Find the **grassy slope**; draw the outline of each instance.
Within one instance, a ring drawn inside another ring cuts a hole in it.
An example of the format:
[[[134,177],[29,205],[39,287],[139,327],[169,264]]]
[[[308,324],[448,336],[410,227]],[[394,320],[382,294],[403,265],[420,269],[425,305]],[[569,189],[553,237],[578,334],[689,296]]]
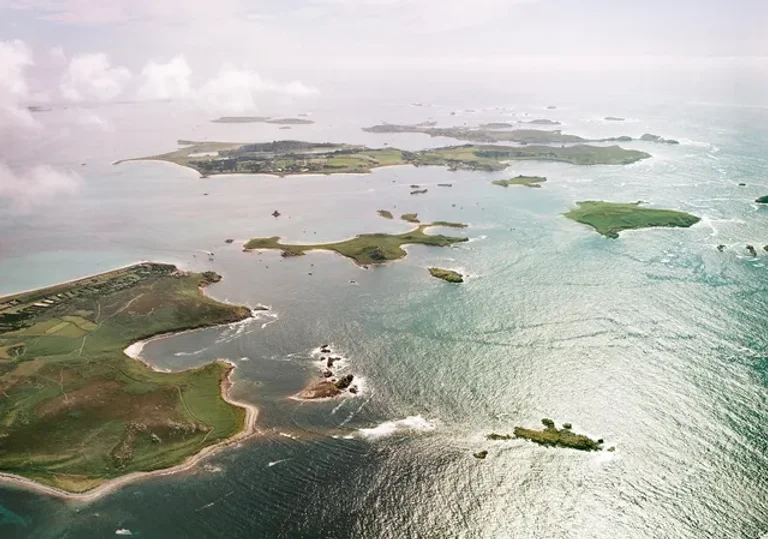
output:
[[[617,203],[598,201],[583,201],[577,203],[578,207],[569,211],[564,215],[568,218],[592,227],[599,233],[610,238],[617,238],[620,232],[624,230],[637,229],[653,227],[689,227],[700,221],[699,217],[681,211],[644,208],[638,203]]]
[[[426,228],[435,225],[425,224],[419,226],[416,230],[398,235],[380,233],[374,234],[364,234],[348,240],[334,243],[300,245],[302,244],[282,244],[279,237],[250,239],[245,245],[245,250],[272,249],[283,250],[283,256],[299,256],[310,250],[330,250],[352,259],[359,265],[366,265],[379,264],[405,257],[407,253],[401,246],[411,244],[419,244],[437,246],[446,246],[467,241],[465,237],[453,237],[441,235],[429,235],[424,232]]]
[[[66,490],[78,492],[92,488],[106,480],[135,471],[146,471],[173,466],[205,447],[235,434],[244,427],[244,410],[224,402],[220,385],[230,367],[220,362],[193,370],[176,373],[159,373],[124,355],[122,350],[132,342],[158,334],[237,321],[250,315],[247,308],[221,304],[200,294],[199,286],[205,283],[199,274],[171,276],[172,266],[144,265],[114,272],[76,283],[15,296],[22,304],[0,310],[0,315],[14,314],[28,300],[32,302],[61,293],[66,296],[47,308],[39,308],[13,331],[6,324],[0,331],[0,346],[15,350],[11,360],[0,361],[0,389],[5,398],[0,399],[0,472],[17,474]],[[136,273],[136,268],[150,266],[160,271],[147,275]],[[113,284],[121,281],[130,284],[120,289]],[[9,318],[0,316],[0,324]]]

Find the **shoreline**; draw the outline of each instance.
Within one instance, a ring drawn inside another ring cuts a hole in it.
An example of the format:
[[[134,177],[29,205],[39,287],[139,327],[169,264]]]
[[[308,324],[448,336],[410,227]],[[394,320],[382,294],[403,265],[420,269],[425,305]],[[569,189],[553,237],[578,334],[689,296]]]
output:
[[[230,377],[237,367],[234,363],[228,360],[219,359],[215,361],[226,363],[230,368],[221,381],[221,396],[227,403],[244,409],[246,413],[243,430],[220,442],[204,448],[200,451],[190,456],[180,464],[159,470],[143,472],[134,472],[127,475],[108,480],[95,488],[82,493],[76,493],[70,492],[40,483],[22,476],[0,472],[0,483],[21,488],[40,494],[45,494],[68,501],[74,501],[88,503],[113,492],[128,484],[151,478],[171,475],[191,470],[204,459],[240,442],[252,436],[257,432],[256,423],[259,412],[258,408],[254,405],[233,399],[229,393],[234,384]],[[142,360],[138,360],[158,372],[162,372]]]
[[[235,383],[230,379],[237,366],[233,361],[221,359],[214,360],[228,365],[228,369],[220,384],[221,396],[224,401],[231,405],[245,410],[244,426],[241,431],[215,444],[205,447],[198,452],[189,456],[182,463],[166,468],[144,472],[135,472],[108,480],[93,489],[80,493],[71,492],[41,483],[19,475],[0,472],[0,483],[23,489],[40,494],[45,494],[65,500],[89,503],[128,484],[146,479],[174,474],[190,470],[206,458],[228,447],[253,436],[257,431],[256,427],[259,411],[255,405],[233,399],[229,393]],[[140,357],[143,347],[150,342],[204,329],[236,325],[253,320],[254,309],[250,309],[251,315],[244,319],[233,322],[164,333],[148,337],[135,342],[126,347],[123,352],[127,357],[140,362],[155,372],[167,372],[149,363]],[[107,273],[132,267],[149,261],[143,261],[118,268],[56,284],[45,288],[51,288],[84,280]],[[207,296],[206,285],[198,288],[203,296]],[[18,292],[7,298],[27,292]]]

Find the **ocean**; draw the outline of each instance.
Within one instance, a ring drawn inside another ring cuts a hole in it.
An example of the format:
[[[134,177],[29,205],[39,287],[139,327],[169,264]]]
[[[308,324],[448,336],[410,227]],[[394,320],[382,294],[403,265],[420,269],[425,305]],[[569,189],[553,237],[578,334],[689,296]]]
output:
[[[265,124],[212,124],[212,114],[169,103],[123,103],[89,109],[58,109],[36,115],[51,135],[43,146],[10,148],[17,163],[47,162],[78,171],[85,183],[75,195],[60,195],[27,208],[0,207],[0,295],[42,286],[144,260],[170,262],[191,270],[216,270],[225,278],[208,290],[217,299],[271,310],[239,326],[207,329],[153,342],[144,347],[144,359],[161,368],[186,369],[223,357],[236,363],[234,397],[259,406],[258,436],[207,459],[193,471],[131,484],[92,503],[72,503],[0,484],[0,536],[4,538],[104,538],[122,534],[145,538],[563,538],[762,538],[768,531],[768,340],[767,209],[751,202],[768,191],[768,105],[747,98],[739,87],[725,84],[719,71],[679,87],[615,86],[603,93],[562,84],[545,89],[525,80],[508,85],[462,80],[449,89],[442,78],[408,89],[350,81],[345,91],[326,93],[311,104],[290,103],[270,114],[292,116],[308,110],[316,124],[284,130]],[[655,134],[681,141],[679,145],[634,142],[621,145],[650,152],[654,158],[625,167],[513,162],[505,172],[451,172],[441,168],[388,167],[366,175],[294,177],[234,176],[200,179],[196,172],[158,161],[111,164],[116,160],[174,150],[176,139],[266,141],[285,139],[343,142],[414,149],[460,143],[416,134],[380,135],[359,130],[379,122],[417,123],[432,119],[445,126],[538,118],[560,120],[563,132],[588,137]],[[283,260],[277,252],[243,253],[241,243],[254,236],[279,236],[293,242],[333,241],[366,232],[402,232],[410,225],[378,217],[378,209],[418,213],[421,220],[464,221],[469,242],[450,248],[410,246],[405,260],[367,270],[326,251]],[[630,231],[613,241],[561,216],[579,200],[641,201],[697,214],[703,220],[692,228]],[[574,424],[574,430],[604,439],[616,452],[589,453],[543,448],[522,440],[486,441],[488,432],[510,433],[515,426],[536,427],[544,416]],[[359,395],[322,403],[289,399],[320,371],[314,349],[326,343],[345,358],[342,369],[360,379]],[[547,176],[544,188],[498,187],[489,182],[519,174]],[[428,276],[428,266],[452,267],[468,276],[463,286],[453,286]],[[412,183],[429,189],[426,195],[410,196]],[[747,255],[745,244],[758,246],[758,258]],[[604,116],[625,116],[625,122],[605,122]],[[487,449],[485,461],[472,455]]]

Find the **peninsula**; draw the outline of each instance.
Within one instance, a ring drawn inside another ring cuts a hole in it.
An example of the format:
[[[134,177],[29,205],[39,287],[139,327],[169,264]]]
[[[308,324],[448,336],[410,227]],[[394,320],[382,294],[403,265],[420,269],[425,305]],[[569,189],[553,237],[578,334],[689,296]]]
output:
[[[646,208],[641,206],[642,202],[628,203],[619,203],[599,201],[581,201],[576,203],[578,207],[567,212],[564,217],[592,227],[599,233],[610,238],[618,238],[620,231],[656,227],[679,227],[688,228],[701,221],[699,217],[683,212],[674,210]]]
[[[520,175],[513,178],[502,180],[497,180],[490,182],[494,185],[508,187],[511,185],[518,185],[533,188],[541,188],[543,183],[547,181],[546,177],[532,176],[526,176]]]
[[[86,497],[154,471],[165,472],[236,438],[252,433],[255,408],[232,402],[227,395],[232,365],[223,361],[180,372],[159,372],[123,353],[127,346],[155,336],[235,322],[251,317],[249,308],[220,303],[204,295],[201,289],[221,278],[213,272],[187,273],[165,264],[144,263],[51,287],[0,298],[0,418],[0,479],[14,481],[54,494],[81,493]]]
[[[625,165],[649,158],[649,154],[641,151],[624,149],[617,146],[594,146],[579,144],[559,147],[534,145],[519,147],[488,145],[474,145],[452,146],[411,152],[392,148],[377,149],[345,144],[287,141],[247,144],[237,143],[178,141],[182,148],[165,154],[129,160],[158,160],[170,162],[197,170],[203,177],[235,173],[287,175],[350,173],[367,173],[376,168],[395,165],[432,166],[443,166],[453,170],[501,171],[505,169],[508,161],[521,160],[557,161],[579,165]]]
[[[358,235],[354,238],[334,243],[316,244],[282,244],[279,237],[252,239],[245,244],[244,251],[268,249],[282,250],[282,257],[303,256],[307,251],[318,250],[327,250],[335,252],[351,259],[361,266],[376,265],[404,258],[407,254],[402,245],[418,244],[442,247],[468,241],[468,238],[426,234],[425,230],[430,227],[437,226],[450,226],[454,223],[439,222],[427,224],[421,224],[413,230],[402,234],[391,234],[379,233]]]

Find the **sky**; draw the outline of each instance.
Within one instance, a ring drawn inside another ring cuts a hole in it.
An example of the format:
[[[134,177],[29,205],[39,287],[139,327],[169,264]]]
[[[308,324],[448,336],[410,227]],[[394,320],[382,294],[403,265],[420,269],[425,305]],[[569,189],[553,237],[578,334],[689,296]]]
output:
[[[662,69],[685,70],[696,66],[749,64],[768,70],[768,0],[221,0],[0,0],[0,144],[20,137],[33,143],[45,137],[45,131],[26,107],[109,103],[116,101],[174,100],[217,113],[262,112],[263,103],[277,100],[300,101],[330,90],[337,74],[356,74],[361,78],[399,72],[512,73],[515,69],[548,70]],[[75,189],[80,180],[72,173],[45,168],[20,169],[10,156],[0,155],[0,202],[10,200],[15,207],[24,208],[42,192]],[[85,120],[97,125],[100,120],[91,111]]]

